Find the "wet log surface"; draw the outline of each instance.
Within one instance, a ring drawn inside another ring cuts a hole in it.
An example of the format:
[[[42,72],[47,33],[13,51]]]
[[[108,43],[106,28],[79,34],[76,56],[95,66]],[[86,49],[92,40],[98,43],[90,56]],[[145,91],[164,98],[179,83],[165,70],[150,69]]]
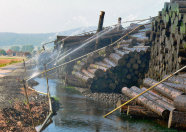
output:
[[[155,88],[154,86],[154,90],[161,94],[161,95],[165,96],[170,99],[173,100],[178,96],[184,94],[184,93],[178,90],[168,86],[164,84],[161,84],[157,85]],[[158,84],[158,82],[152,79],[148,78],[144,79],[143,83],[145,86],[149,86],[150,87],[156,84],[157,82]]]
[[[186,78],[178,76],[174,77],[176,76],[169,78],[168,81],[169,82],[173,83],[178,84],[186,85]],[[165,79],[167,76],[164,76]]]
[[[158,114],[158,115],[163,117],[163,118],[167,119],[169,114],[169,110],[166,109],[155,102],[151,100],[150,100],[144,96],[142,96],[144,95],[140,96],[135,100],[140,104],[141,104],[147,108]],[[137,92],[130,89],[126,87],[125,87],[123,88],[122,89],[122,93],[131,98],[133,98],[139,94]]]
[[[186,95],[182,95],[178,96],[176,99],[175,97],[174,104],[175,108],[179,111],[186,112]]]
[[[172,111],[176,109],[175,107],[167,102],[162,100],[156,96],[148,93],[144,93],[143,96],[147,98],[147,99],[155,102],[159,105],[165,108],[170,111]],[[145,90],[140,89],[137,87],[133,86],[132,88],[131,86],[131,89],[139,94],[143,92]]]
[[[177,111],[173,111],[171,120],[170,127],[175,128],[184,129],[185,131],[186,127],[186,112]]]
[[[174,88],[183,92],[186,94],[186,85],[182,84],[173,83],[167,82],[162,83],[170,87]]]
[[[103,52],[102,50],[100,55],[100,53],[96,54],[93,54],[81,60],[74,66],[72,74],[76,77],[81,79],[82,80],[86,83],[87,83],[92,92],[109,92],[107,93],[114,92],[121,93],[121,88],[124,86],[129,86],[135,85],[139,86],[142,82],[142,80],[145,76],[145,72],[146,73],[148,69],[148,65],[150,57],[150,51],[148,50],[149,46],[144,46],[144,44],[140,44],[137,40],[133,41],[132,39],[125,39],[127,40],[123,40],[116,45],[107,47]],[[135,46],[129,47],[134,43],[138,46]],[[91,79],[92,79],[89,83],[87,81]]]

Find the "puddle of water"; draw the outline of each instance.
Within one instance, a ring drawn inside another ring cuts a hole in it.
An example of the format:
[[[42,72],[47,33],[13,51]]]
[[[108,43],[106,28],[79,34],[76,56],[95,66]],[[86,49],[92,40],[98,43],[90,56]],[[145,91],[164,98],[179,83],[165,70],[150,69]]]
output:
[[[105,104],[94,101],[90,99],[88,99],[83,96],[82,96],[80,92],[71,87],[65,88],[60,81],[53,80],[49,79],[49,84],[51,92],[52,95],[58,98],[62,108],[58,111],[56,116],[53,117],[53,123],[48,126],[44,131],[45,132],[62,132],[60,131],[69,132],[100,132],[98,131],[105,132],[118,132],[122,131],[133,132],[149,132],[149,131],[153,132],[166,131],[171,130],[160,126],[153,121],[151,120],[144,120],[125,118],[121,118],[119,113],[116,112],[108,118],[102,118],[104,117],[102,116],[114,108]],[[37,87],[33,87],[40,91],[45,92],[46,88],[46,80],[41,78],[36,78],[36,80],[40,83]],[[176,130],[172,130],[170,131],[174,131]]]

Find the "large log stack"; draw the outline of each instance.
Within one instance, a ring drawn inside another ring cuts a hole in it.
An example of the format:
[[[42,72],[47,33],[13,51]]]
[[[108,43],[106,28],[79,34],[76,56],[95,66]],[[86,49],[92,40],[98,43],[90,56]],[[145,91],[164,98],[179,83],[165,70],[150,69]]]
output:
[[[173,0],[169,3],[165,3],[164,8],[159,12],[159,16],[155,18],[153,22],[152,23],[152,31],[150,35],[149,34],[149,38],[152,44],[151,49],[151,56],[149,72],[148,72],[147,76],[156,80],[160,80],[163,76],[171,73],[174,72],[186,64],[186,2],[185,0],[179,1],[181,0]]]
[[[55,42],[54,50],[61,50],[61,53],[73,51],[75,50],[76,51],[65,57],[65,58],[58,62],[58,64],[61,64],[69,61],[78,57],[82,56],[95,50],[95,46],[97,50],[98,49],[108,45],[114,42],[120,38],[125,34],[131,30],[133,29],[122,29],[118,31],[116,28],[112,27],[112,28],[105,29],[105,30],[95,34],[86,34],[82,36],[58,36],[56,41]],[[66,74],[64,73],[70,74],[74,65],[73,61],[72,63],[69,64],[59,69],[61,73]],[[80,47],[82,48],[79,48]]]
[[[77,63],[74,67],[73,70],[72,74],[77,78],[79,78],[88,85],[92,92],[115,92],[120,93],[123,86],[127,86],[129,87],[134,85],[138,86],[141,84],[145,74],[148,70],[148,67],[150,56],[149,46],[144,46],[148,39],[145,35],[146,30],[150,29],[149,28],[147,29],[141,29],[133,34],[130,35],[127,40],[124,40],[120,41],[117,45],[108,47],[103,51],[101,51],[79,61]],[[72,85],[74,84],[70,84],[68,85]],[[138,46],[133,46],[136,45]]]
[[[110,58],[105,58],[103,61],[112,66],[111,68],[106,70],[106,72],[99,70],[96,72],[91,85],[90,88],[92,92],[115,92],[120,93],[123,86],[129,86],[129,87],[133,85],[139,86],[140,85],[143,78],[148,69],[149,55],[150,55],[148,51],[147,52],[143,51],[138,52],[136,51],[132,52],[132,51],[127,54],[122,55],[124,56],[120,56],[116,53],[112,53],[109,57]],[[110,64],[114,63],[113,64],[113,65]]]

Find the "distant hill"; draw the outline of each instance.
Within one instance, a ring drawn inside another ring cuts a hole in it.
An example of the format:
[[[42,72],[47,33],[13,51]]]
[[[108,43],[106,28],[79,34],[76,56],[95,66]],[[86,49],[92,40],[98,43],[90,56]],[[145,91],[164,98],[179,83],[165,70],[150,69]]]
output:
[[[53,40],[55,40],[57,35],[62,35],[66,36],[71,35],[75,35],[84,32],[94,30],[97,28],[95,27],[80,27],[82,28],[77,28],[65,31],[64,31],[57,33],[40,33],[36,34],[22,33],[14,33],[4,32],[0,32],[0,48],[3,48],[8,49],[6,48],[12,46],[16,45],[20,46],[25,45],[29,45],[40,46],[41,43],[46,42]]]
[[[0,47],[6,46],[21,45],[19,46],[24,45],[32,45],[36,46],[38,45],[49,38],[49,37],[54,35],[55,33],[38,34],[25,34],[11,33],[1,32],[0,35]]]

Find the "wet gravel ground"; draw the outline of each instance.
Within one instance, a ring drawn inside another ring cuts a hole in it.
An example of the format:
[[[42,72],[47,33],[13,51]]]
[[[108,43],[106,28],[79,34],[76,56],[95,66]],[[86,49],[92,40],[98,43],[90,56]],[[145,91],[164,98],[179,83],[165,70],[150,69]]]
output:
[[[0,77],[0,132],[9,131],[35,131],[32,126],[32,123],[31,118],[29,114],[28,107],[25,96],[24,95],[24,90],[23,85],[21,82],[24,78],[32,73],[32,70],[27,69],[27,71],[25,74],[23,64],[15,64],[17,65],[12,65],[7,67],[1,68],[0,69],[3,70],[10,70],[11,68],[11,72],[7,73],[4,77]],[[41,124],[47,116],[49,107],[48,106],[48,98],[45,96],[40,95],[33,91],[29,90],[28,89],[28,94],[30,103],[31,105],[31,109],[34,119],[34,124],[37,125]],[[32,80],[27,83],[31,87],[38,84],[38,83],[33,80]]]

